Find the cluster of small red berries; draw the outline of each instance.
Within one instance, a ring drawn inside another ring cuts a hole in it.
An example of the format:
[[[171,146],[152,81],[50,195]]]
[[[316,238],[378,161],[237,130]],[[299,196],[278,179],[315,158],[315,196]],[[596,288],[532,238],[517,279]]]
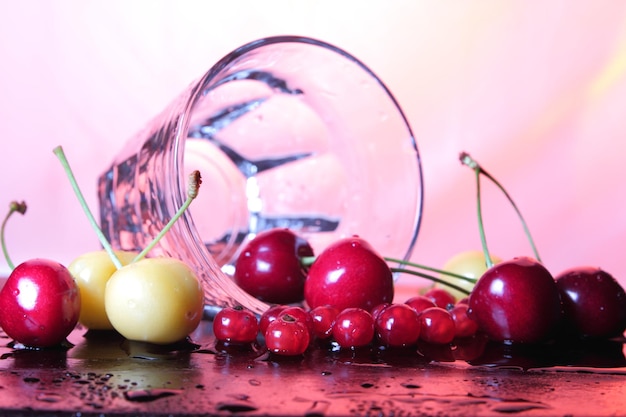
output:
[[[341,310],[329,305],[319,306],[310,310],[298,306],[274,305],[263,313],[259,319],[249,310],[239,307],[228,307],[217,313],[213,323],[213,331],[217,340],[224,343],[243,344],[256,342],[260,334],[263,338],[268,351],[278,355],[292,356],[304,354],[314,339],[332,341],[342,349],[355,349],[375,343],[388,347],[406,347],[415,345],[420,341],[432,344],[448,344],[457,338],[469,337],[475,334],[478,328],[477,324],[467,316],[467,308],[466,300],[456,301],[452,295],[443,289],[433,288],[423,295],[413,296],[404,303],[380,304],[370,311],[355,307]]]

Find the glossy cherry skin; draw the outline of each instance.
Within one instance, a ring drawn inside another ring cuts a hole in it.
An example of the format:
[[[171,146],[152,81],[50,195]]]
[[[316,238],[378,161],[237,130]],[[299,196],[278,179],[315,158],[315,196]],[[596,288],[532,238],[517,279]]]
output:
[[[304,290],[305,300],[311,309],[321,305],[330,305],[341,311],[348,308],[360,308],[370,311],[376,306],[383,303],[391,303],[394,295],[394,289],[392,272],[386,262],[367,241],[355,236],[348,238],[343,238],[331,244],[320,254],[311,266],[305,284]]]
[[[426,297],[432,300],[435,304],[437,306],[445,309],[456,304],[456,299],[454,295],[446,289],[434,287],[428,290],[424,295]]]
[[[269,351],[275,354],[285,356],[295,356],[302,355],[308,347],[310,342],[310,334],[305,324],[288,315],[285,315],[273,321],[269,324],[264,336],[265,336],[266,345]]]
[[[259,324],[255,315],[249,310],[244,309],[240,307],[228,307],[219,311],[216,315],[213,321],[213,329],[215,337],[219,341],[238,344],[243,344],[252,343],[256,341],[259,330]]]
[[[279,305],[274,305],[270,307],[265,311],[264,311],[259,320],[259,330],[261,334],[265,334],[266,330],[270,323],[277,319],[278,315],[285,309],[289,307],[288,305],[284,305],[278,304]]]
[[[372,315],[366,310],[359,308],[348,308],[339,312],[335,320],[332,331],[332,336],[341,348],[354,349],[368,345],[373,341],[375,333],[375,324]]]
[[[288,306],[277,314],[277,319],[280,319],[285,316],[290,316],[305,325],[311,337],[313,336],[313,320],[309,312],[300,307],[296,306]]]
[[[626,328],[626,292],[613,276],[599,268],[593,267],[578,267],[564,271],[555,278],[557,286],[560,292],[564,311],[564,326],[572,335],[582,338],[608,338],[621,335]]]
[[[410,346],[416,344],[419,338],[421,327],[419,315],[414,309],[405,304],[391,304],[382,310],[375,318],[375,327],[378,340],[385,346],[394,347],[401,347]]]
[[[463,303],[458,303],[453,307],[448,309],[449,312],[454,321],[455,325],[455,338],[464,338],[472,336],[478,331],[478,324],[467,316],[468,305]]]
[[[540,263],[530,257],[518,257],[495,265],[486,271],[476,284],[468,300],[468,315],[491,340],[508,343],[539,343],[555,335],[554,331],[562,316],[562,310],[559,292],[554,279],[548,270]]]
[[[313,250],[307,241],[288,229],[272,229],[261,232],[246,245],[236,262],[233,279],[240,287],[253,296],[269,303],[286,304],[299,302],[303,300],[304,283],[306,278],[306,270],[302,265],[300,258],[314,256]]]
[[[309,311],[312,322],[312,333],[316,338],[324,340],[330,338],[332,335],[332,330],[336,317],[339,312],[336,308],[325,305],[323,306],[319,306]]]
[[[77,324],[80,312],[81,301],[79,289],[72,276],[65,266],[53,261],[42,259],[33,259],[18,265],[12,272],[0,292],[0,325],[8,336],[25,346],[40,348],[56,346],[62,343]]]
[[[419,339],[431,344],[447,344],[453,341],[456,332],[454,320],[448,311],[440,307],[432,307],[426,309],[419,314],[419,318],[421,326],[420,330]]]
[[[412,308],[418,313],[420,313],[424,310],[428,308],[435,307],[437,306],[433,300],[429,298],[424,295],[418,295],[412,297],[405,301],[405,303]]]

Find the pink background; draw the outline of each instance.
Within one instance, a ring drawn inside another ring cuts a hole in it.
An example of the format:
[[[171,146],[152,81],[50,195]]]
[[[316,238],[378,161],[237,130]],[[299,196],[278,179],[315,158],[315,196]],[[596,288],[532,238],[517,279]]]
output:
[[[476,221],[474,175],[457,161],[459,151],[468,151],[506,186],[526,217],[546,266],[555,274],[570,266],[585,264],[600,265],[626,284],[626,195],[624,154],[626,147],[626,1],[397,1],[234,2],[188,1],[0,1],[0,206],[2,214],[12,199],[28,201],[28,215],[14,217],[6,230],[9,250],[15,263],[34,257],[48,257],[68,264],[76,256],[99,246],[51,149],[63,145],[92,208],[96,211],[95,179],[108,165],[123,143],[222,56],[250,40],[272,35],[293,34],[315,37],[342,47],[370,66],[385,82],[401,104],[414,130],[423,160],[425,180],[425,213],[413,260],[437,267],[458,251],[480,247]],[[489,248],[502,259],[531,253],[515,214],[495,187],[484,185],[484,204]],[[0,273],[9,270],[2,259]]]

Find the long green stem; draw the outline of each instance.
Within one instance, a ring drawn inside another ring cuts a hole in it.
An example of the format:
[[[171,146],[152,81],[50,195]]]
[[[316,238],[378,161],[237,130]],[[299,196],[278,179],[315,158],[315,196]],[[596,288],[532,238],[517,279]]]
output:
[[[89,221],[103,247],[106,251],[117,269],[121,269],[123,266],[121,262],[115,253],[112,247],[99,226],[87,204],[74,175],[63,150],[61,146],[59,146],[53,149],[53,153],[57,156],[63,166],[66,173],[69,179],[75,194]]]
[[[389,262],[412,267],[437,273],[451,277],[457,278],[471,283],[476,283],[477,280],[463,275],[440,269],[419,264],[412,262],[390,257],[385,257],[384,259]]]
[[[493,261],[491,258],[488,248],[486,240],[486,236],[484,230],[484,225],[482,213],[482,204],[481,193],[480,178],[480,174],[479,170],[476,170],[476,181],[477,203],[477,209],[479,229],[481,243],[483,250],[485,258],[487,268],[491,268],[493,265]]]
[[[12,201],[9,207],[9,211],[5,217],[0,228],[0,240],[3,252],[7,263],[10,269],[13,270],[15,267],[8,253],[7,246],[5,242],[5,228],[8,220],[14,212],[18,212],[23,215],[27,211],[27,206],[24,201],[20,202]]]
[[[463,152],[460,156],[461,162],[471,168],[476,172],[478,178],[481,174],[485,176],[497,186],[505,196],[514,209],[522,225],[525,234],[529,242],[537,261],[542,262],[539,254],[526,222],[522,215],[520,210],[504,187],[490,174],[485,170],[467,153]],[[486,258],[489,264],[489,258]]]
[[[411,269],[399,268],[390,268],[392,272],[397,273],[405,273],[416,276],[420,277],[425,278],[434,282],[436,282],[454,289],[464,294],[468,295],[471,293],[467,289],[456,285],[439,278],[417,271]]]
[[[523,228],[537,261],[542,262],[540,257],[537,249],[526,222],[523,217],[518,207],[503,186],[492,176],[487,172],[484,169],[480,168],[481,172],[497,186],[503,193],[513,207],[517,214],[522,224]]]
[[[157,236],[155,236],[148,246],[147,246],[133,259],[133,263],[143,259],[156,245],[159,241],[170,229],[174,224],[182,215],[187,209],[195,198],[197,196],[201,182],[201,177],[200,172],[196,170],[190,174],[189,178],[187,198],[183,204],[176,213],[163,228]]]

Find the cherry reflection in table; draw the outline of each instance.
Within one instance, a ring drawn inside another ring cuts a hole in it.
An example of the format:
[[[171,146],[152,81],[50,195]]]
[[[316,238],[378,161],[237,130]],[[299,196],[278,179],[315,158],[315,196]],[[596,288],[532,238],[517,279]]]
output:
[[[190,340],[175,346],[162,347],[127,341],[114,332],[88,332],[79,326],[67,339],[73,346],[69,349],[35,350],[14,349],[9,338],[1,333],[0,345],[0,414],[17,416],[34,415],[147,415],[156,416],[167,415],[326,416],[466,416],[471,415],[572,416],[607,416],[626,414],[626,362],[623,351],[623,339],[565,349],[557,346],[537,351],[518,350],[483,342],[475,359],[468,361],[453,360],[452,350],[440,348],[420,354],[416,349],[366,349],[358,351],[337,351],[325,346],[313,346],[305,355],[295,358],[280,358],[267,354],[262,346],[255,348],[226,347],[214,341],[211,321],[203,321]]]

